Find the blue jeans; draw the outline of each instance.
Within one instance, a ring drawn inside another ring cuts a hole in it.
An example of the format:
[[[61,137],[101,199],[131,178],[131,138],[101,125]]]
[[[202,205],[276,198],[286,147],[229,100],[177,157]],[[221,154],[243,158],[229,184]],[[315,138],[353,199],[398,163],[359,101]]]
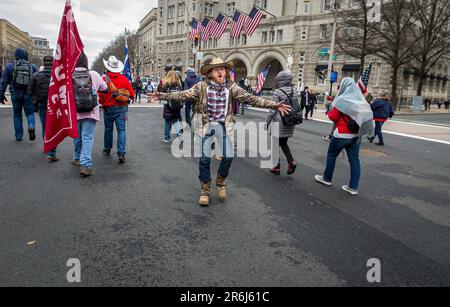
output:
[[[164,140],[166,141],[170,141],[171,137],[171,133],[172,125],[174,126],[177,134],[179,137],[181,134],[181,132],[180,123],[178,119],[165,119],[164,126]]]
[[[94,136],[96,124],[96,121],[92,119],[84,119],[78,121],[78,126],[79,138],[73,140],[74,148],[73,160],[81,161],[80,162],[81,167],[92,168],[92,152],[94,141]]]
[[[384,141],[382,131],[382,127],[384,124],[384,122],[380,122],[376,121],[375,124],[375,137],[378,136],[379,140],[380,143],[384,143]]]
[[[328,152],[326,168],[324,174],[324,179],[329,182],[332,182],[334,172],[335,168],[336,160],[340,153],[345,149],[347,153],[350,165],[351,171],[351,175],[349,187],[354,190],[358,190],[360,178],[361,170],[359,157],[360,145],[357,138],[352,139],[348,139],[338,138],[332,137],[331,140]]]
[[[35,129],[35,123],[34,108],[31,97],[23,93],[14,93],[11,97],[13,108],[14,120],[15,136],[17,140],[22,140],[24,132],[23,130],[22,113],[22,109],[23,109],[27,118],[28,129]]]
[[[46,120],[46,109],[44,106],[40,105],[38,106],[39,112],[39,117],[41,122],[42,128],[42,138],[44,139],[45,134]],[[55,157],[56,155],[56,147],[55,149],[47,153],[47,156],[50,157]]]
[[[205,136],[202,140],[202,154],[200,158],[199,165],[199,180],[204,183],[208,182],[211,178],[211,172],[210,165],[211,167],[212,146],[214,142],[221,142],[220,146],[216,145],[216,149],[221,148],[222,150],[221,155],[222,159],[219,168],[218,173],[221,177],[226,178],[228,177],[234,155],[234,149],[228,136],[227,135],[225,125],[220,124],[217,126],[209,126],[208,130]]]
[[[191,119],[192,102],[187,102],[184,104],[185,110],[185,119],[186,123],[190,126],[192,126]]]
[[[127,114],[128,110],[127,107],[119,107],[116,106],[112,107],[105,108],[104,113],[104,123],[105,127],[104,136],[104,150],[109,151],[113,148],[113,138],[114,122],[117,130],[117,154],[122,156],[126,156],[126,126]]]

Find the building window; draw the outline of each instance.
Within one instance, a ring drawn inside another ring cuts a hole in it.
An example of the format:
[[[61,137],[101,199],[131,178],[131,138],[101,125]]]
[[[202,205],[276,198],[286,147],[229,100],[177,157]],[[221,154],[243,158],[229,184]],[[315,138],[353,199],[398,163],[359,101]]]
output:
[[[256,5],[263,9],[267,9],[267,7],[268,1],[266,0],[257,0],[256,3]]]
[[[303,11],[305,15],[309,14],[310,9],[310,5],[309,1],[305,1],[304,4],[304,11]]]
[[[247,35],[245,34],[244,33],[241,37],[241,45],[246,45],[247,43]]]
[[[308,34],[308,29],[306,28],[302,28],[301,33],[301,40],[307,40]]]
[[[236,6],[235,2],[230,2],[232,3],[227,3],[227,14],[231,16],[234,15],[235,11],[235,6]]]
[[[320,26],[320,39],[325,39],[327,38],[328,26],[327,24],[323,24],[321,25]]]
[[[169,18],[174,18],[175,10],[175,5],[171,5],[173,6],[169,6],[168,9],[168,18],[171,19]]]
[[[271,30],[273,31],[270,31],[269,38],[269,43],[275,43],[275,31]]]
[[[177,25],[177,33],[180,34],[184,33],[184,22],[178,22]]]
[[[279,43],[283,41],[283,30],[278,30],[277,33],[277,43]]]
[[[210,17],[214,15],[214,3],[205,3],[204,12],[204,13],[206,16],[210,16]]]
[[[173,35],[174,27],[174,23],[169,23],[167,26],[167,35],[169,36]]]
[[[268,32],[264,31],[263,33],[262,31],[262,44],[267,44],[268,40]]]
[[[182,3],[178,5],[178,17],[183,17],[185,14],[185,5],[186,4]]]

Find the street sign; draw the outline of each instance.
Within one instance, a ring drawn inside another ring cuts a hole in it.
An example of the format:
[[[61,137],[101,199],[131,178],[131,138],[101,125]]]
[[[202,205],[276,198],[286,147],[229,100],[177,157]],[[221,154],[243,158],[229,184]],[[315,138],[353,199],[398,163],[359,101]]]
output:
[[[331,73],[330,83],[336,83],[338,79],[338,73],[339,72],[333,71]]]
[[[329,54],[329,49],[327,48],[321,48],[323,49],[319,50],[319,55],[324,56]]]
[[[332,58],[334,62],[335,61],[337,60],[337,54],[335,54],[337,53],[333,54]]]
[[[204,56],[203,52],[197,52],[196,57],[197,60],[199,61],[203,60]]]

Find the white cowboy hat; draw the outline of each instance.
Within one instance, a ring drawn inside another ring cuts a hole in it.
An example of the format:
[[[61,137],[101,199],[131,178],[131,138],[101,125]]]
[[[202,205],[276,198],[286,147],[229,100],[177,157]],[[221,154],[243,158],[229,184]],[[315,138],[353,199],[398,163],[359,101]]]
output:
[[[124,63],[120,61],[114,56],[110,56],[108,61],[107,61],[103,59],[103,62],[105,66],[110,72],[117,73],[121,73],[124,69]]]

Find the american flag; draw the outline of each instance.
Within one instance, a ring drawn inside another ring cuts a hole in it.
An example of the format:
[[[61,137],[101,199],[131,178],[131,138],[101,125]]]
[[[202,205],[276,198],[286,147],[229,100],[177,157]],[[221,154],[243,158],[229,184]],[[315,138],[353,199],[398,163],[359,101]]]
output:
[[[237,38],[240,37],[245,24],[249,18],[249,16],[244,13],[240,12],[241,11],[236,11],[232,19],[233,20],[231,30],[231,35],[233,38]]]
[[[203,42],[207,42],[211,35],[214,27],[214,22],[216,22],[211,20],[208,18],[206,16],[201,24],[201,30],[200,28],[201,35],[201,39]]]
[[[253,35],[260,22],[263,17],[263,12],[255,7],[254,7],[250,13],[246,23],[244,26],[246,34],[249,36]]]
[[[233,82],[235,81],[235,72],[234,68],[231,68],[230,71],[230,77]]]
[[[220,13],[216,19],[215,22],[215,28],[213,32],[212,33],[212,37],[216,38],[217,40],[221,40],[220,39],[225,31],[226,31],[227,27],[230,22],[230,18],[227,17]]]
[[[372,67],[372,62],[368,67],[363,73],[363,74],[359,80],[358,81],[358,85],[364,95],[366,95],[368,93],[368,89],[369,81],[371,73]]]
[[[269,72],[269,67],[267,67],[259,74],[257,79],[258,81],[256,92],[258,94],[262,91],[263,87]]]
[[[191,23],[191,28],[192,26],[191,32],[189,34],[189,40],[193,42],[194,41],[196,36],[199,35],[199,28],[200,22],[198,20],[194,19],[193,19]]]

